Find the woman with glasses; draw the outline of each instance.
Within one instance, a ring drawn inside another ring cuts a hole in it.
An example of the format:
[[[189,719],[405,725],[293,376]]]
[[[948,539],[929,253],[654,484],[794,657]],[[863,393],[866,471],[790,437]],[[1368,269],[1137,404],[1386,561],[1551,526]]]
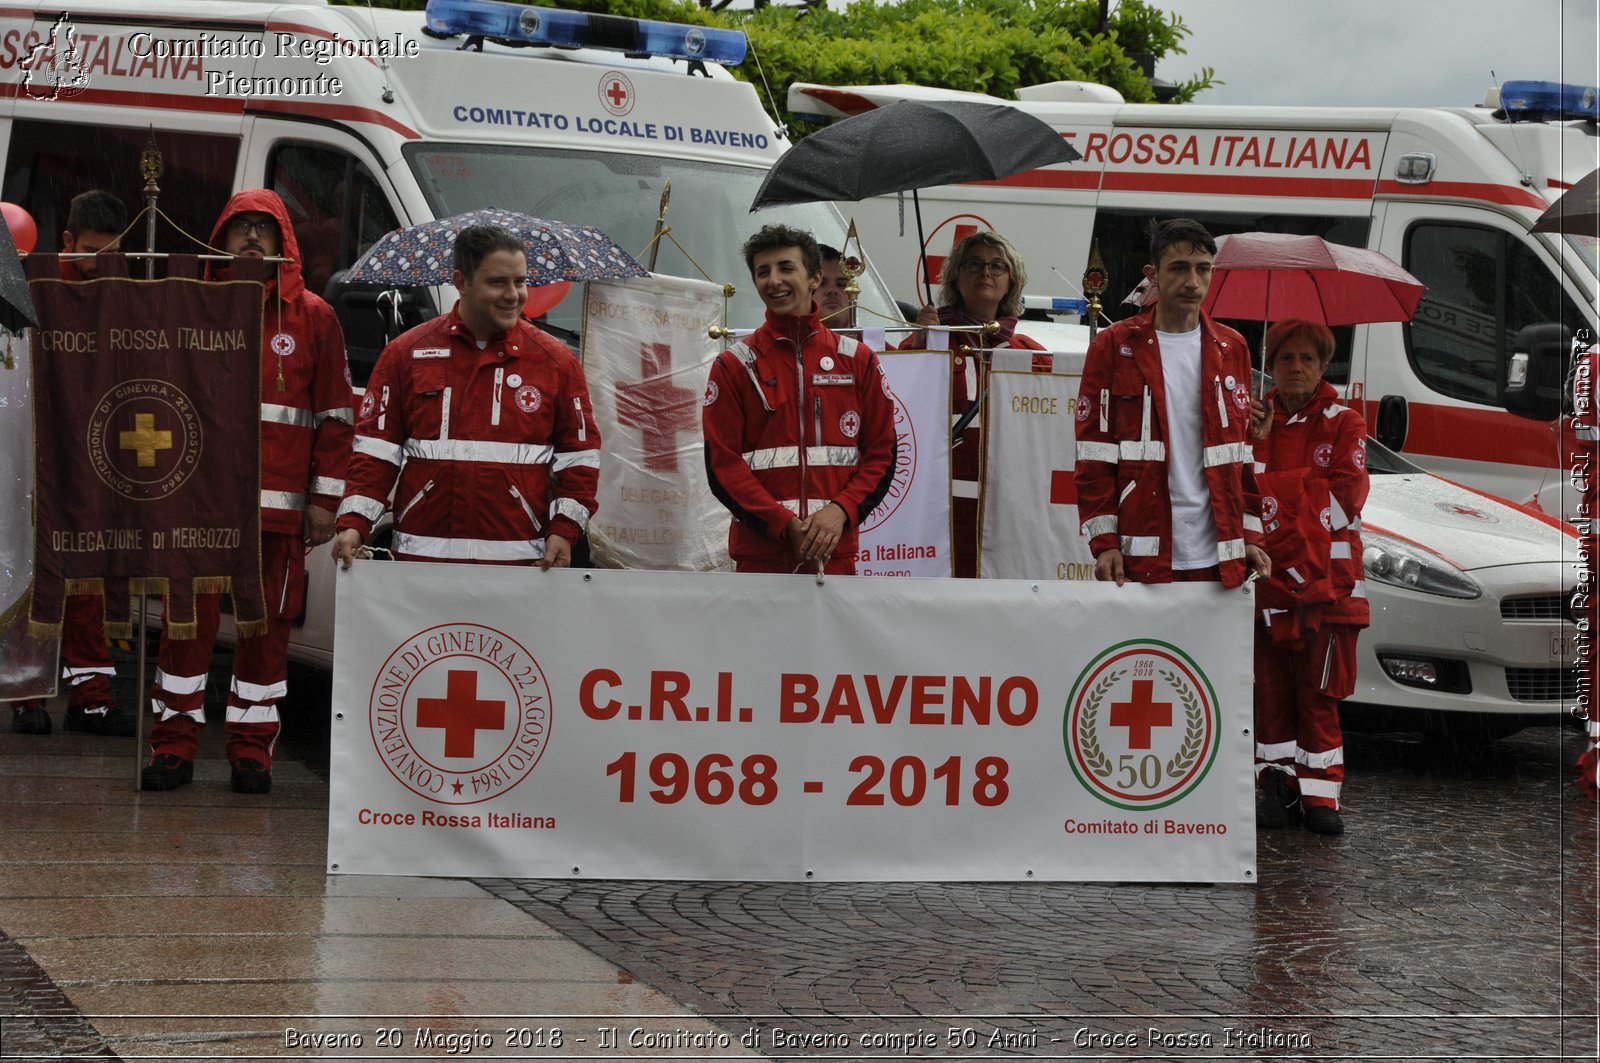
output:
[[[938,305],[924,305],[915,322],[920,326],[980,326],[991,321],[999,323],[999,333],[983,335],[975,332],[953,334],[950,345],[957,353],[953,363],[951,412],[953,423],[979,402],[987,386],[989,362],[984,354],[963,355],[961,346],[1045,350],[1041,344],[1015,331],[1026,281],[1025,267],[1015,248],[1003,235],[990,231],[979,231],[959,241],[943,265]],[[975,578],[978,574],[978,527],[977,494],[980,477],[980,416],[973,416],[952,448],[952,572],[958,578]],[[919,331],[911,335],[901,348],[914,349],[927,347],[927,332]]]

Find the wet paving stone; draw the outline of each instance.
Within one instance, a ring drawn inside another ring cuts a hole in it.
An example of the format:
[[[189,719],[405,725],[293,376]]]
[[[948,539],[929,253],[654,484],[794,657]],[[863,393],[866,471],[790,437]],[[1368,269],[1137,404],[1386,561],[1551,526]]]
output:
[[[1049,883],[931,883],[813,884],[495,880],[480,883],[729,1030],[756,1029],[774,1058],[858,1058],[881,1050],[922,1058],[1271,1058],[1600,1059],[1595,1015],[1600,989],[1596,806],[1580,801],[1571,778],[1577,736],[1564,728],[1544,726],[1483,747],[1402,735],[1347,735],[1346,835],[1329,838],[1293,830],[1261,833],[1256,887]]]

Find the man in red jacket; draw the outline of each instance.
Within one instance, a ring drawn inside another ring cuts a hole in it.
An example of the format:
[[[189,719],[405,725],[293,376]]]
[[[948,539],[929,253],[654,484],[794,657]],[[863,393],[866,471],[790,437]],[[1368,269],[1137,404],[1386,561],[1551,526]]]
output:
[[[1246,343],[1237,332],[1212,320],[1200,307],[1209,286],[1216,242],[1198,222],[1179,218],[1152,226],[1150,261],[1143,270],[1159,293],[1152,309],[1099,332],[1087,355],[1075,412],[1078,429],[1075,473],[1083,533],[1096,560],[1096,579],[1153,583],[1219,579],[1227,588],[1242,585],[1249,569],[1269,575],[1248,435],[1252,414],[1250,357]]]
[[[136,729],[136,719],[117,705],[111,684],[115,674],[104,629],[104,602],[98,594],[68,595],[62,641],[63,677],[69,688],[64,730],[123,736],[132,735]],[[63,255],[120,251],[120,236],[128,226],[127,209],[117,197],[106,191],[90,190],[73,197],[60,243]],[[42,698],[17,703],[13,708],[13,732],[49,735],[52,724]],[[60,259],[60,278],[69,281],[92,280],[97,274],[96,258]]]
[[[753,281],[766,307],[765,322],[753,334],[719,355],[711,368],[702,411],[707,468],[712,492],[734,515],[728,548],[739,572],[791,573],[802,570],[854,575],[859,524],[881,501],[893,478],[897,446],[888,386],[872,349],[832,332],[821,322],[815,298],[822,274],[820,247],[809,232],[772,224],[750,238],[743,249]]]
[[[392,492],[395,503],[394,555],[403,560],[565,567],[571,564],[573,547],[597,508],[600,440],[581,367],[572,352],[522,318],[528,275],[525,246],[516,234],[493,225],[463,228],[454,244],[452,282],[461,297],[451,312],[405,332],[385,348],[373,372],[361,407],[348,489],[340,508],[333,556],[347,567],[386,509]]]
[[[273,751],[280,728],[278,705],[287,690],[287,648],[292,621],[302,608],[306,551],[331,538],[337,505],[344,492],[352,439],[351,386],[342,333],[332,307],[303,286],[298,245],[284,204],[272,190],[250,189],[234,194],[222,212],[210,241],[235,257],[281,258],[275,278],[266,282],[261,360],[261,562],[269,625],[265,635],[237,638],[226,720],[233,791],[259,795],[270,791]],[[143,790],[170,790],[190,781],[204,717],[204,694],[212,649],[220,619],[218,595],[201,595],[197,603],[198,637],[178,640],[164,630],[152,697],[158,720],[151,732],[152,759],[140,776]],[[210,271],[225,279],[227,267]]]

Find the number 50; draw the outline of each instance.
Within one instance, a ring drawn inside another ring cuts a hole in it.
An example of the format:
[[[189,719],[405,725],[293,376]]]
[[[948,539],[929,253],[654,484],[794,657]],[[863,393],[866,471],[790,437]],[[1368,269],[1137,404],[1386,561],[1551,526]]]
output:
[[[1148,789],[1156,788],[1164,779],[1160,759],[1154,753],[1147,753],[1138,759],[1137,765],[1133,764],[1135,754],[1125,753],[1119,757],[1119,786],[1125,789],[1132,787],[1136,782]]]

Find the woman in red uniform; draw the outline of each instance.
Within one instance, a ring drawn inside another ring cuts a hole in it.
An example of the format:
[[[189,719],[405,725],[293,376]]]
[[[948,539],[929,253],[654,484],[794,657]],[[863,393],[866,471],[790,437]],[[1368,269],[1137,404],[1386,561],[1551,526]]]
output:
[[[1326,834],[1343,833],[1339,797],[1345,770],[1337,701],[1352,692],[1356,673],[1355,646],[1359,630],[1370,622],[1363,578],[1359,517],[1368,492],[1365,421],[1355,409],[1342,405],[1334,388],[1323,380],[1335,343],[1327,328],[1311,321],[1287,320],[1274,325],[1267,334],[1266,367],[1277,387],[1266,397],[1271,420],[1266,436],[1254,444],[1257,484],[1262,496],[1262,520],[1273,575],[1260,587],[1255,641],[1257,822],[1263,828],[1282,827],[1303,819],[1307,829]]]

